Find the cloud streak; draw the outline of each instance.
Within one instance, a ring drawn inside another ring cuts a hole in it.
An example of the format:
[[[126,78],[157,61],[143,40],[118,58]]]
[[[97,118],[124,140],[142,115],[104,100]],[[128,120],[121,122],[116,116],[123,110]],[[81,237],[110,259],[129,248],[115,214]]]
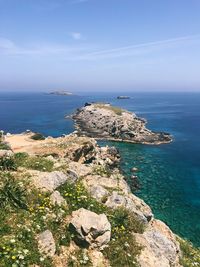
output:
[[[191,35],[189,36],[184,36],[176,38],[173,38],[162,40],[157,41],[138,44],[109,49],[94,51],[96,52],[88,53],[85,58],[86,59],[90,59],[111,58],[115,58],[125,56],[138,55],[147,53],[156,50],[171,47],[191,42],[191,41],[200,40],[200,35]]]
[[[16,44],[11,40],[4,38],[0,38],[0,55],[15,56],[30,56],[51,57],[55,56],[57,57],[62,56],[63,60],[84,61],[113,59],[123,57],[131,57],[140,56],[148,54],[155,53],[161,50],[171,49],[175,47],[183,46],[185,44],[189,44],[195,41],[200,41],[200,35],[193,35],[191,36],[184,36],[180,37],[156,41],[119,47],[108,49],[95,49],[94,45],[89,44],[85,45],[81,44],[74,45],[48,44],[39,44],[20,46]],[[80,40],[82,36],[79,32],[74,32],[72,37],[76,40]]]

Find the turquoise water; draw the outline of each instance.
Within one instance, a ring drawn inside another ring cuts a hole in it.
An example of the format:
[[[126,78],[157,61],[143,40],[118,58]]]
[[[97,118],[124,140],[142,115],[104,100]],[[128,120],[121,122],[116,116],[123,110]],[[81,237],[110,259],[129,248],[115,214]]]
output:
[[[199,246],[200,246],[200,176],[200,144],[199,140],[200,132],[200,94],[190,93],[185,94],[177,93],[165,93],[161,94],[155,93],[150,94],[146,93],[142,93],[132,94],[132,98],[128,100],[116,100],[116,95],[106,94],[96,94],[92,96],[88,94],[80,96],[67,97],[38,94],[12,94],[5,93],[0,95],[0,128],[12,132],[19,132],[30,129],[44,133],[46,135],[58,136],[64,133],[70,133],[74,129],[72,120],[64,120],[64,115],[72,113],[76,108],[81,106],[87,101],[106,101],[135,112],[148,120],[148,127],[154,130],[160,130],[172,133],[174,137],[173,143],[164,145],[156,146],[139,145],[111,142],[100,142],[106,144],[115,145],[121,152],[122,161],[121,165],[131,185],[130,174],[130,168],[134,166],[139,167],[138,175],[141,187],[136,193],[146,201],[151,206],[156,217],[161,219],[167,223],[175,232],[187,238]]]

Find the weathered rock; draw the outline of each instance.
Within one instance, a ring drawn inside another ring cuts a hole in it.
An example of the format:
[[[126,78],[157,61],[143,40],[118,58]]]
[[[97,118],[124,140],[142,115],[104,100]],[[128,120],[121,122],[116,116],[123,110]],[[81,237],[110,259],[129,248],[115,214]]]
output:
[[[38,241],[38,246],[40,253],[45,255],[46,256],[53,257],[56,251],[56,247],[54,239],[52,233],[48,230],[45,231],[38,235],[37,239]]]
[[[129,197],[118,194],[118,192],[114,191],[113,191],[111,195],[111,196],[108,197],[106,202],[105,205],[113,209],[120,207],[124,207],[136,216],[138,217],[138,219],[147,224],[150,219],[151,219],[152,215],[152,213],[150,212],[147,217],[142,213],[140,209],[138,209],[134,202],[129,198]]]
[[[76,127],[80,135],[85,135],[91,137],[112,140],[123,141],[135,143],[158,144],[163,143],[167,143],[173,140],[170,135],[166,133],[160,132],[157,133],[149,130],[145,127],[146,123],[144,119],[139,118],[134,114],[116,107],[114,107],[108,104],[100,104],[96,103],[87,105],[82,108],[77,110],[77,112],[72,116],[76,123]]]
[[[91,187],[90,190],[91,196],[95,198],[99,201],[101,202],[103,198],[107,197],[109,194],[108,190],[107,190],[103,187],[99,185],[95,185]]]
[[[94,247],[102,247],[106,245],[110,240],[111,234],[111,226],[105,214],[101,214],[99,215],[83,208],[80,209],[72,213],[72,219],[70,224],[70,228],[75,234],[75,241],[82,246],[89,247],[89,246]]]
[[[92,168],[83,164],[72,161],[73,162],[71,162],[67,165],[69,165],[69,170],[74,171],[78,177],[83,177],[92,173]]]
[[[64,172],[56,171],[50,173],[46,172],[31,171],[30,173],[32,174],[31,178],[36,188],[46,191],[53,191],[63,184],[67,181],[68,181],[68,176],[63,173]]]
[[[169,228],[162,222],[158,220],[153,220],[146,230],[143,234],[135,234],[137,242],[143,246],[143,250],[139,256],[139,263],[141,267],[161,267],[159,266],[166,267],[176,267],[180,266],[179,261],[180,251],[179,246],[173,234]]]
[[[53,205],[63,206],[67,206],[67,202],[66,201],[61,195],[59,191],[54,191],[50,196],[50,200]]]

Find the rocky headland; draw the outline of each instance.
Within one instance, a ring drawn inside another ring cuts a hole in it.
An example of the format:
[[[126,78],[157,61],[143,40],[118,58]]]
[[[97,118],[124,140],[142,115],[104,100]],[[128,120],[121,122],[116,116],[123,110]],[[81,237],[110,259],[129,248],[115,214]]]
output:
[[[127,111],[117,107],[111,106],[110,104],[98,103],[86,103],[85,106],[77,110],[73,117],[79,135],[83,135],[95,138],[108,140],[128,142],[133,143],[152,144],[156,144],[168,143],[172,141],[172,137],[168,133],[160,132],[154,132],[146,128],[146,120],[138,117],[133,113]]]
[[[177,237],[166,224],[155,218],[150,207],[142,200],[132,193],[119,168],[120,156],[117,150],[113,147],[99,147],[93,138],[83,137],[73,134],[64,137],[56,138],[49,137],[44,140],[33,140],[34,133],[29,132],[22,134],[5,136],[4,140],[8,148],[0,150],[0,221],[1,225],[0,266],[63,267],[69,266],[108,267],[161,267],[200,266],[200,254],[198,249],[193,248],[191,244]]]

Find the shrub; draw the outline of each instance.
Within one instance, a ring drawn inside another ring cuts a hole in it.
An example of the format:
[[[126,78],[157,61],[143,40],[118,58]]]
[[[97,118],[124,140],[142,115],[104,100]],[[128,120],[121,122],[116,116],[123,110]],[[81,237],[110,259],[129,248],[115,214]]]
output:
[[[180,250],[181,248],[182,255],[180,259],[180,264],[184,267],[191,267],[195,266],[200,267],[200,249],[198,248],[194,248],[192,244],[189,241],[178,238],[178,240],[180,244]]]
[[[58,189],[66,200],[68,204],[68,207],[70,211],[79,210],[77,209],[84,208],[90,210],[97,213],[102,213],[106,211],[106,207],[102,204],[98,202],[97,201],[96,199],[92,198],[81,182],[78,182],[75,184],[66,183]]]
[[[7,207],[16,208],[27,209],[26,200],[26,196],[25,191],[26,191],[23,187],[22,189],[22,184],[15,179],[9,174],[1,174],[0,191],[0,208],[9,208]]]
[[[17,165],[16,164],[13,156],[3,156],[5,157],[1,157],[0,160],[0,171],[15,171],[17,169]]]
[[[32,138],[30,139],[37,140],[45,140],[45,136],[40,133],[36,133],[30,137]]]
[[[0,141],[0,151],[1,149],[4,150],[10,150],[10,147],[7,143],[3,142]]]
[[[112,237],[108,247],[103,251],[104,255],[107,257],[111,264],[111,266],[119,266],[136,267],[138,266],[137,261],[137,257],[140,253],[142,247],[138,245],[133,235],[133,232],[142,233],[144,230],[144,224],[137,218],[124,208],[119,208],[115,210],[108,216],[112,227]]]

